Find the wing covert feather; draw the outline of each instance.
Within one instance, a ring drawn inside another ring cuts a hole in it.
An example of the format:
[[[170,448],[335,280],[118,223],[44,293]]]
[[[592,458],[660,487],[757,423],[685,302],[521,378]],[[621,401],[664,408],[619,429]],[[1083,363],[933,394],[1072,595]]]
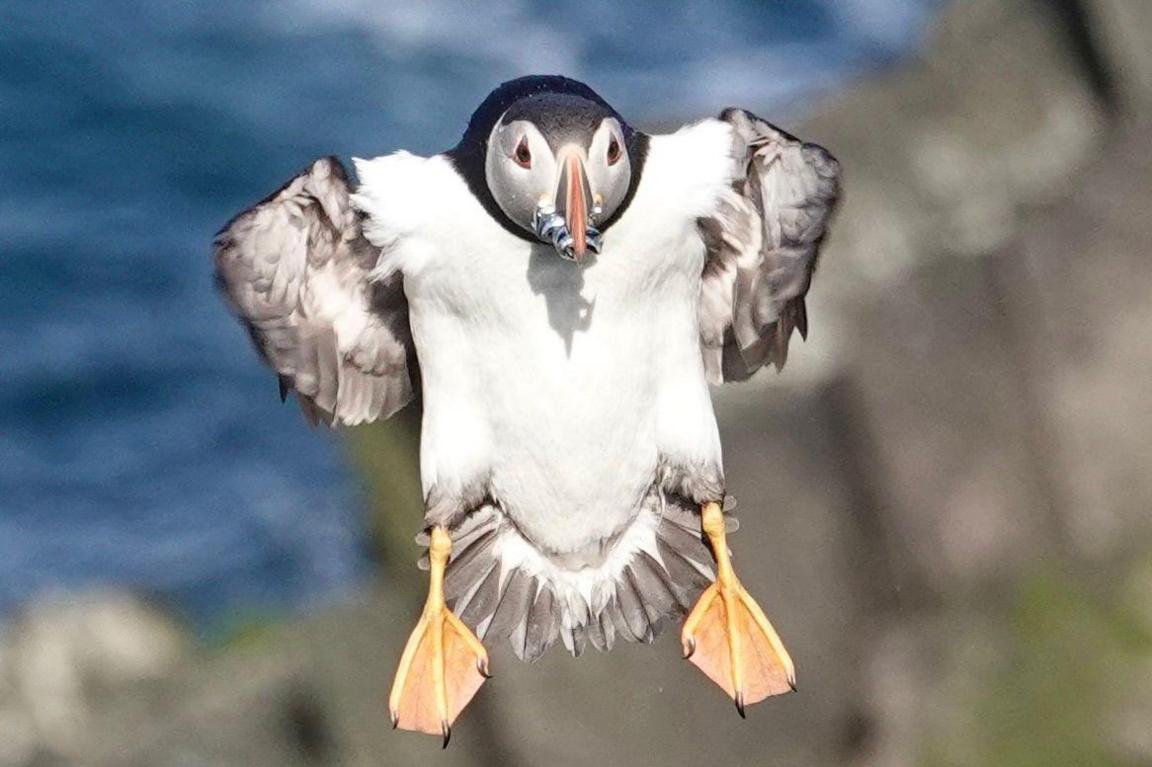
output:
[[[701,345],[710,382],[745,380],[766,363],[782,368],[787,358],[789,340],[796,329],[806,338],[808,328],[805,301],[825,233],[840,192],[840,167],[836,159],[822,147],[801,141],[743,109],[726,109],[719,118],[733,127],[733,159],[738,165],[735,184],[718,198],[713,214],[698,221],[708,253],[704,269],[700,305]]]
[[[278,373],[281,397],[295,389],[302,407],[311,420],[352,425],[390,416],[414,398],[416,365],[401,274],[377,280],[372,273],[381,253],[361,235],[361,214],[351,205],[348,173],[336,157],[319,159],[267,198],[229,221],[214,239],[216,282],[228,304],[248,331],[262,359]]]

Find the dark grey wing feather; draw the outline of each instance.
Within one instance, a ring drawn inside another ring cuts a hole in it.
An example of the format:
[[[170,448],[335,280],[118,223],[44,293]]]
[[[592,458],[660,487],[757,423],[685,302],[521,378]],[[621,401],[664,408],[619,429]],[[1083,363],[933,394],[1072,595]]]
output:
[[[740,168],[734,188],[719,198],[714,213],[698,222],[707,249],[700,303],[701,344],[709,380],[713,383],[746,379],[766,363],[781,369],[786,362],[790,336],[797,329],[806,338],[807,322],[805,299],[827,227],[840,192],[840,165],[823,147],[801,141],[745,110],[727,109],[719,117],[733,127],[733,156]]]
[[[362,236],[360,214],[351,206],[348,173],[337,158],[321,158],[266,199],[235,217],[218,234],[214,242],[216,282],[235,314],[246,327],[264,361],[277,372],[282,398],[295,389],[306,414],[314,421],[351,425],[388,417],[413,399],[416,368],[402,279],[398,273],[382,279],[372,275],[381,252]]]

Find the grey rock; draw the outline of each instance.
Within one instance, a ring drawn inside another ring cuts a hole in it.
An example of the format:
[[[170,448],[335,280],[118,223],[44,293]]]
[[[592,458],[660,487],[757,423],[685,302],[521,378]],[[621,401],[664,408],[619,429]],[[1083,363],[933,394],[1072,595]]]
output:
[[[27,608],[8,626],[0,639],[0,765],[21,765],[57,761],[69,763],[79,760],[94,736],[102,698],[107,692],[164,678],[186,655],[187,647],[182,630],[164,610],[130,594],[102,592],[84,595],[48,597]]]

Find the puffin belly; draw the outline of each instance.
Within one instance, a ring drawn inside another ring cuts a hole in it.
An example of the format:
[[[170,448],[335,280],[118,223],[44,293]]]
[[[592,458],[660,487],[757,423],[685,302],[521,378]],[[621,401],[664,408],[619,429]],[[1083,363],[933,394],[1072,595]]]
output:
[[[667,619],[681,615],[711,580],[712,556],[702,540],[696,503],[661,489],[659,475],[670,455],[691,444],[718,466],[718,441],[699,354],[691,302],[666,291],[659,300],[641,300],[618,275],[606,275],[606,286],[588,277],[582,301],[594,307],[591,321],[568,337],[548,319],[548,297],[504,294],[499,312],[443,313],[435,320],[467,325],[436,330],[438,338],[469,336],[470,377],[459,376],[460,356],[452,360],[458,373],[451,384],[440,385],[441,358],[424,367],[435,394],[426,398],[425,457],[439,476],[479,471],[487,477],[490,502],[472,511],[452,532],[456,552],[446,575],[446,596],[463,620],[485,639],[508,637],[517,655],[532,660],[558,639],[575,655],[588,643],[607,650],[618,636],[634,641],[651,641]],[[465,421],[483,413],[485,423],[468,425],[463,439],[453,436]],[[445,469],[445,457],[454,453],[458,468]]]

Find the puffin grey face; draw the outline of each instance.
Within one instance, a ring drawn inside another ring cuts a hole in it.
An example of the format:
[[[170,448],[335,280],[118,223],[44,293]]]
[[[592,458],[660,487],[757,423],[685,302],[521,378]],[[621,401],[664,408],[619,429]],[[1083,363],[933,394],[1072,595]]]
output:
[[[600,235],[595,225],[609,218],[626,198],[632,176],[621,122],[599,105],[577,97],[536,97],[514,105],[498,120],[489,137],[485,162],[486,181],[496,203],[514,223],[554,246],[561,257],[580,262],[588,251],[600,251]]]

